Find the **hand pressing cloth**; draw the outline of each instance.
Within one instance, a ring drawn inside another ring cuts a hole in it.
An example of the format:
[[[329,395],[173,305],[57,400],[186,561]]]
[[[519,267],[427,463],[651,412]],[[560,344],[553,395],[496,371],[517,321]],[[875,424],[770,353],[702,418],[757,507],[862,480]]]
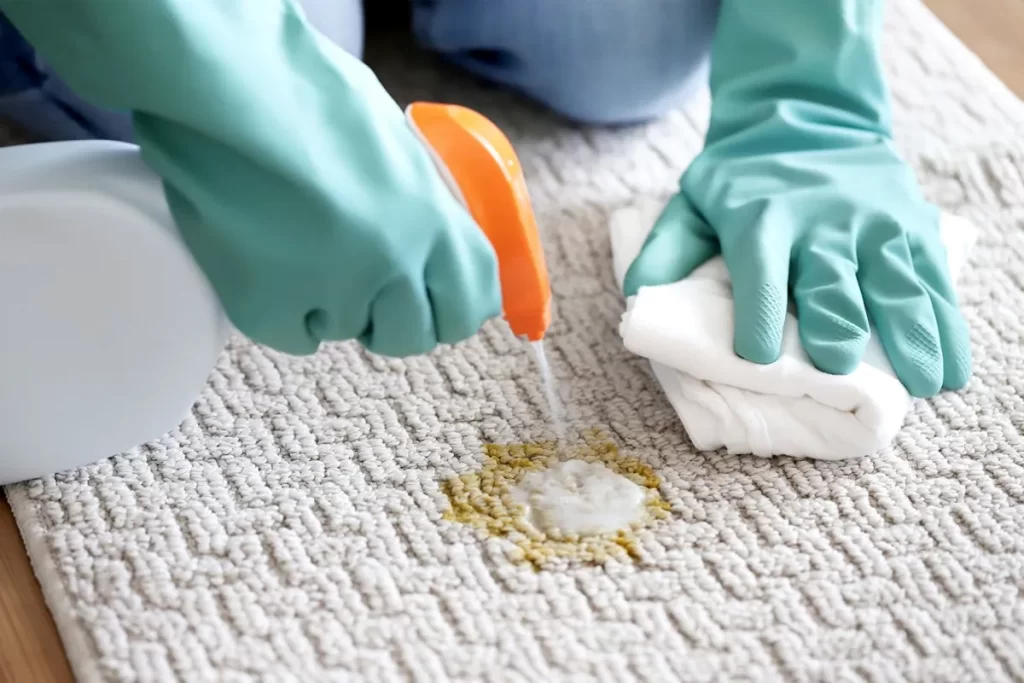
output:
[[[759,365],[740,358],[733,352],[733,302],[728,273],[721,257],[714,258],[677,283],[641,288],[628,302],[619,329],[626,349],[651,361],[653,371],[695,446],[704,451],[724,448],[730,453],[768,457],[780,455],[835,460],[871,455],[892,443],[914,401],[896,376],[874,330],[862,363],[849,375],[831,375],[816,369],[802,348],[792,305],[785,321],[782,356],[771,365]],[[665,205],[655,200],[643,200],[613,213],[609,223],[615,276],[620,289],[627,271]],[[951,277],[956,280],[976,239],[976,228],[960,218],[944,214],[941,227],[942,240],[947,250]]]

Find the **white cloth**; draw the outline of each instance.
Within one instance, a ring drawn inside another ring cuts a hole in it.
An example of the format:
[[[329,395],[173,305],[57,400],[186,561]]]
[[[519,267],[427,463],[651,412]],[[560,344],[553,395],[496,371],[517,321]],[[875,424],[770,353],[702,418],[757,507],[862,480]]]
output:
[[[792,307],[785,321],[782,357],[772,365],[760,365],[740,359],[733,351],[733,303],[728,274],[720,256],[715,258],[678,283],[643,288],[629,300],[619,328],[626,349],[650,360],[656,376],[695,446],[702,451],[724,448],[730,453],[767,457],[780,455],[836,460],[873,454],[889,445],[897,435],[913,400],[895,375],[874,331],[863,363],[848,376],[829,375],[815,368],[802,348]],[[613,213],[609,223],[615,274],[619,286],[664,205],[657,200],[643,200]],[[952,277],[956,279],[976,238],[976,229],[961,218],[943,215],[942,236],[948,252]]]

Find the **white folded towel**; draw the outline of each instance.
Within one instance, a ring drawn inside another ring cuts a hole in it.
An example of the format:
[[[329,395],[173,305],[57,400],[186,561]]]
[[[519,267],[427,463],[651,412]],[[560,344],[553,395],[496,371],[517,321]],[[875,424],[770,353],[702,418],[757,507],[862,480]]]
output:
[[[654,372],[695,446],[702,451],[724,448],[730,453],[768,457],[780,455],[836,460],[873,454],[889,445],[900,430],[913,401],[894,372],[873,330],[863,363],[848,376],[829,375],[815,368],[802,348],[792,307],[785,321],[782,357],[772,365],[759,365],[742,359],[733,352],[733,301],[728,274],[721,256],[714,258],[679,283],[643,288],[629,300],[619,328],[626,349],[651,361]],[[610,224],[614,269],[619,287],[664,205],[657,200],[643,200],[612,213]],[[974,227],[959,217],[943,215],[942,238],[949,254],[951,276],[956,279],[977,236]]]

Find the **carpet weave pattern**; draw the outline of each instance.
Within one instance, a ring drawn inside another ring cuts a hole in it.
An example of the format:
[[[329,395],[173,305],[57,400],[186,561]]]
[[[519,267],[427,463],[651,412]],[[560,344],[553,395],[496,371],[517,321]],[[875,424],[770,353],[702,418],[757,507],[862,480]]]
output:
[[[405,362],[370,357],[351,344],[333,344],[312,358],[288,358],[234,339],[189,419],[164,439],[75,472],[8,488],[8,494],[76,674],[81,681],[302,681],[430,682],[905,681],[1024,681],[1024,239],[1024,108],[914,0],[890,3],[887,57],[896,96],[898,140],[933,201],[976,222],[983,234],[962,283],[963,305],[972,328],[977,372],[966,391],[919,404],[893,448],[861,461],[832,463],[694,453],[644,361],[624,352],[615,329],[624,304],[614,285],[604,220],[609,210],[640,194],[665,195],[700,144],[708,98],[653,125],[616,131],[573,130],[499,92],[478,87],[404,48],[371,46],[370,59],[399,100],[444,99],[474,106],[506,129],[521,154],[544,235],[557,303],[547,350],[578,447],[655,486],[664,505],[647,526],[590,547],[525,538],[493,507],[495,486],[547,452],[539,443],[551,436],[545,396],[530,350],[497,322],[466,344]]]

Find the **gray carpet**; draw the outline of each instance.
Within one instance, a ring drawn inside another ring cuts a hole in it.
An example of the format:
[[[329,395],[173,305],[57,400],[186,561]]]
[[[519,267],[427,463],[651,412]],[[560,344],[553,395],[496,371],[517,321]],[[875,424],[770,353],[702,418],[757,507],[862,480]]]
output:
[[[371,57],[398,98],[448,99],[476,107],[508,130],[523,158],[544,234],[557,302],[548,350],[578,445],[656,488],[664,504],[645,528],[585,545],[525,537],[492,506],[495,487],[547,451],[484,446],[533,443],[550,436],[543,391],[528,349],[497,322],[463,346],[404,362],[369,357],[351,344],[332,345],[313,358],[294,360],[233,340],[189,420],[161,440],[79,471],[7,489],[12,505],[80,681],[505,681],[514,682],[821,681],[1024,681],[1024,322],[1024,108],[914,0],[891,3],[887,51],[896,95],[899,140],[933,201],[976,222],[983,232],[961,290],[975,345],[976,375],[966,391],[919,404],[892,450],[853,463],[769,460],[694,452],[644,362],[625,353],[615,330],[623,304],[614,286],[603,220],[608,210],[639,194],[665,194],[700,144],[707,98],[655,125],[618,131],[573,130],[501,93],[478,87],[413,52],[373,47]]]

